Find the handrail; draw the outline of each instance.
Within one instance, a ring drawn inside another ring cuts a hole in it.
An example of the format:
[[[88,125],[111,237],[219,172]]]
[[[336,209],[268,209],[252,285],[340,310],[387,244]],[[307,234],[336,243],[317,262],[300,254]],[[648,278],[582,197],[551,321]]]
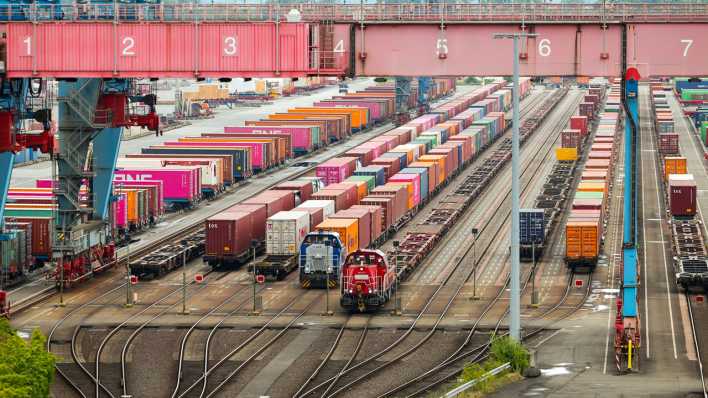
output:
[[[40,23],[60,20],[69,21],[179,22],[212,22],[224,21],[245,22],[286,21],[291,10],[298,10],[301,21],[310,22],[330,21],[347,23],[358,22],[372,23],[435,22],[506,22],[523,21],[527,23],[540,22],[651,22],[708,21],[708,2],[694,3],[665,2],[661,3],[554,4],[516,3],[484,4],[460,2],[426,4],[414,3],[362,4],[345,1],[337,4],[314,4],[310,2],[299,2],[287,4],[196,4],[192,3],[168,4],[49,4],[34,5],[10,4],[0,6],[0,22],[36,21]]]
[[[511,368],[510,362],[508,362],[486,373],[477,379],[472,380],[461,385],[446,393],[442,398],[450,398],[455,397],[461,393],[481,382],[485,380],[502,372]]]

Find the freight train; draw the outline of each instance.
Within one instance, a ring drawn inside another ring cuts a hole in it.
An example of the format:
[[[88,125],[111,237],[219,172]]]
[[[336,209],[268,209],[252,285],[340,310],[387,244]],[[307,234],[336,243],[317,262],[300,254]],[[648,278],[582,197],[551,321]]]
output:
[[[342,240],[340,236],[337,232],[329,231],[318,231],[308,233],[300,246],[299,253],[299,276],[300,284],[306,288],[326,288],[328,283],[330,288],[336,287],[346,254],[346,247],[342,244]]]
[[[620,85],[616,81],[610,87],[606,102],[596,101],[594,106],[580,105],[580,113],[586,115],[591,124],[595,125],[595,133],[590,144],[590,150],[581,175],[581,180],[573,196],[571,208],[565,227],[565,261],[568,267],[575,272],[593,272],[600,257],[604,240],[604,232],[609,212],[609,194],[612,187],[613,166],[617,156],[615,146],[622,124],[620,112]]]
[[[664,199],[668,213],[671,219],[672,249],[674,253],[673,260],[676,282],[682,289],[708,291],[708,253],[706,249],[702,223],[698,220],[697,184],[692,175],[687,172],[687,159],[680,154],[678,143],[678,135],[674,130],[674,117],[667,100],[667,96],[662,86],[655,84],[651,84],[651,103],[653,110],[654,129],[658,132],[657,138],[662,171],[662,184],[665,192]]]
[[[511,142],[507,139],[499,150],[495,152],[451,194],[445,197],[416,228],[416,232],[409,232],[396,248],[384,256],[379,251],[369,250],[358,250],[350,253],[347,257],[342,273],[341,297],[340,302],[343,308],[356,312],[372,311],[381,308],[388,301],[395,290],[396,272],[400,280],[405,279],[431,252],[441,237],[445,235],[464,211],[481,193],[483,189],[510,158]],[[538,109],[533,123],[521,126],[521,139],[524,143],[545,116],[564,96],[566,91],[559,91],[545,102]],[[444,181],[448,181],[455,176],[470,163],[469,159],[458,164],[452,172],[448,173]],[[485,142],[477,154],[502,134],[503,129],[493,134],[490,141]],[[438,192],[430,191],[432,196]]]

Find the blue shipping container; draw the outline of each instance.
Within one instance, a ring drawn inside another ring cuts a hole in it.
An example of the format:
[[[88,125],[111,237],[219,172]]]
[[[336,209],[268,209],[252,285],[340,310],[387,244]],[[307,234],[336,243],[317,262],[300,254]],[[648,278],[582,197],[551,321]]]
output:
[[[544,211],[540,209],[520,209],[520,244],[525,245],[530,245],[533,243],[538,244],[542,244],[545,238],[544,221]]]
[[[354,175],[373,176],[375,177],[375,185],[377,186],[384,185],[386,180],[385,167],[376,165],[372,165],[357,169],[354,173]]]
[[[428,169],[423,167],[419,168],[415,167],[413,168],[407,168],[403,169],[398,173],[403,174],[416,174],[420,175],[420,179],[421,183],[420,190],[421,200],[427,199],[429,190],[429,186]]]

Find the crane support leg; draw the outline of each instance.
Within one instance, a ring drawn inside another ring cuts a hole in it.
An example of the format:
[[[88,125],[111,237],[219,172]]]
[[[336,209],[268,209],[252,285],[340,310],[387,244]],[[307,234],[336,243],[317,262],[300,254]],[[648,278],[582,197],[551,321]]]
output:
[[[9,151],[0,153],[0,233],[4,225],[4,211],[11,178],[14,159],[14,153]]]
[[[93,141],[93,150],[94,154],[93,159],[94,175],[92,191],[94,195],[94,218],[107,220],[109,200],[111,196],[112,184],[115,169],[122,135],[122,128],[104,128],[98,132]]]

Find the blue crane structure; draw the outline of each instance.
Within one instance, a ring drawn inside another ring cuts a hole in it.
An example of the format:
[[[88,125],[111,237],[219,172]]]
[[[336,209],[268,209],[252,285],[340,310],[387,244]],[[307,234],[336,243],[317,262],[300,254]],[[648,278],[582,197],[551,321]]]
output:
[[[622,82],[622,103],[625,116],[624,131],[625,148],[624,153],[625,168],[623,206],[623,242],[621,296],[617,301],[617,314],[615,322],[615,360],[618,373],[626,373],[639,368],[640,349],[641,345],[640,322],[638,308],[638,286],[639,266],[637,246],[637,199],[638,185],[637,181],[638,163],[638,144],[639,124],[638,101],[638,84],[640,77],[638,71],[634,68],[628,68]]]
[[[38,149],[51,155],[56,164],[56,180],[53,184],[56,207],[53,236],[53,259],[57,262],[56,275],[58,283],[69,285],[115,263],[115,249],[109,221],[109,205],[112,198],[112,183],[123,127],[140,126],[156,131],[159,127],[159,120],[155,111],[156,98],[154,94],[135,91],[138,86],[133,79],[106,79],[92,78],[64,79],[59,81],[56,96],[58,113],[57,135],[58,151],[54,147],[54,139],[51,129],[51,105],[49,89],[39,96],[37,87],[46,87],[43,81],[29,78],[2,79],[0,91],[0,228],[2,228],[5,204],[11,178],[14,153],[24,148]],[[23,126],[28,118],[43,123],[43,130],[39,135],[24,131]],[[140,108],[143,113],[134,113]]]

